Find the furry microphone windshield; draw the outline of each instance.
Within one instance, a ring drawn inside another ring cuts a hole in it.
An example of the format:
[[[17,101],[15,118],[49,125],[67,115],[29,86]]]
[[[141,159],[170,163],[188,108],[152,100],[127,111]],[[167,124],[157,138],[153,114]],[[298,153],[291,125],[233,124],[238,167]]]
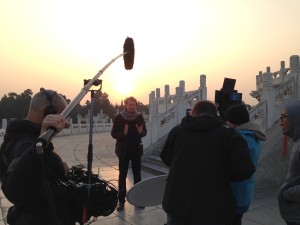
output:
[[[127,37],[123,46],[123,53],[124,65],[126,70],[131,70],[133,68],[134,60],[135,49],[134,48],[134,42],[132,38],[128,37]]]

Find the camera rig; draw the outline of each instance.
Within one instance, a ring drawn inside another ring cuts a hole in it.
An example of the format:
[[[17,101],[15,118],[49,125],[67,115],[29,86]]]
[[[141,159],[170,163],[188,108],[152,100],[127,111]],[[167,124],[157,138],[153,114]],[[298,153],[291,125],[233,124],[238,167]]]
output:
[[[225,120],[224,116],[227,109],[231,106],[235,105],[242,104],[242,93],[238,93],[238,91],[234,89],[236,81],[235,79],[228,78],[224,78],[223,87],[222,86],[221,90],[216,90],[215,93],[215,102],[217,105],[218,110],[220,117],[224,120]]]
[[[68,171],[66,180],[60,180],[57,184],[67,190],[69,200],[72,204],[72,211],[75,217],[76,222],[83,224],[87,221],[92,217],[96,218],[100,216],[107,216],[111,214],[115,209],[118,201],[117,194],[118,196],[118,191],[116,187],[108,181],[103,180],[96,174],[92,173],[90,178],[87,170],[81,165],[74,166]],[[90,191],[90,198],[87,198],[88,190]],[[90,184],[88,184],[88,179],[90,179]]]

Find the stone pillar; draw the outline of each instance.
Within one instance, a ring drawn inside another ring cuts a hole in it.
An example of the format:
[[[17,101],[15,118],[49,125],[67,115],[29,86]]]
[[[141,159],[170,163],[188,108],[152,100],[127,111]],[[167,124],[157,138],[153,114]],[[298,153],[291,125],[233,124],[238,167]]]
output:
[[[6,130],[7,126],[7,119],[2,119],[2,129]]]
[[[185,116],[186,112],[184,111],[186,110],[184,106],[183,91],[184,90],[180,87],[176,87],[176,100],[175,104],[176,102],[177,114],[177,124],[180,123],[181,119]]]
[[[280,78],[280,83],[283,84],[285,80],[286,76],[286,71],[287,71],[285,67],[285,61],[281,61],[280,66],[279,76]]]
[[[295,79],[295,98],[300,98],[299,87],[300,89],[300,71],[299,56],[297,55],[292,55],[290,58],[290,75],[294,77]]]
[[[77,117],[78,119],[78,124],[79,134],[83,133],[82,132],[81,121],[81,116],[79,113]]]
[[[161,97],[160,94],[160,88],[156,88],[156,99],[160,98]]]
[[[169,97],[170,93],[170,86],[169,85],[165,85],[165,96],[168,95]]]
[[[256,91],[259,91],[259,82],[260,80],[259,75],[256,75]]]
[[[109,119],[109,124],[110,130],[112,130],[113,124],[113,120],[111,119]]]
[[[176,87],[176,102],[178,102],[181,98],[182,100],[182,89],[180,87]]]
[[[180,80],[179,85],[179,86],[182,90],[182,93],[186,92],[185,91],[185,81],[184,80]]]
[[[168,99],[170,95],[170,89],[169,85],[165,85],[165,89],[164,102],[164,108],[166,112],[168,109]]]
[[[160,88],[156,88],[156,93],[155,91],[156,95],[156,101],[158,112],[159,113],[163,113],[161,112],[162,110],[160,106],[161,101],[160,100]]]
[[[299,67],[299,56],[297,55],[292,55],[290,58],[290,73],[296,73],[298,74],[300,68]]]
[[[266,112],[263,113],[264,119],[263,119],[267,126],[267,129],[270,129],[271,127],[278,118],[277,119],[278,114],[277,116],[274,112],[276,112],[275,105],[275,101],[276,101],[274,92],[272,74],[270,68],[271,67],[267,67],[267,71],[263,76],[263,90],[261,96],[261,101],[266,101],[267,106],[266,108]]]
[[[263,91],[272,90],[273,90],[273,81],[272,74],[270,68],[271,67],[267,67],[267,72],[264,74],[263,79]]]
[[[73,124],[74,126],[72,118],[69,118],[70,126],[70,134],[73,134]]]
[[[207,94],[206,79],[206,75],[202,74],[201,76],[200,74],[200,84],[199,93],[200,91],[199,96],[199,100],[207,100]]]
[[[259,71],[257,85],[257,90],[260,94],[262,92],[263,84],[263,72],[261,71]]]
[[[157,104],[155,100],[155,93],[153,90],[149,95],[149,121],[152,122],[153,116],[154,116],[158,114]]]

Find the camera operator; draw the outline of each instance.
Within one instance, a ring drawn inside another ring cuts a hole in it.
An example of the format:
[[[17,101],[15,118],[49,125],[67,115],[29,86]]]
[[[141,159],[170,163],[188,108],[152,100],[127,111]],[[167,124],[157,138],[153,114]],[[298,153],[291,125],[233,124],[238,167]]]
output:
[[[66,193],[58,188],[57,183],[57,179],[64,179],[68,169],[67,165],[55,151],[51,141],[44,150],[44,158],[39,157],[36,148],[39,136],[50,127],[59,132],[70,125],[65,117],[59,114],[64,110],[67,104],[63,97],[53,90],[40,89],[42,90],[32,97],[28,113],[25,119],[18,119],[10,121],[7,127],[6,133],[4,137],[4,141],[1,146],[0,159],[0,172],[3,192],[9,201],[13,203],[8,212],[7,217],[7,222],[11,225],[43,225],[57,224],[58,221],[60,225],[75,225],[74,217],[71,211],[71,206],[68,202]],[[49,204],[48,194],[54,201],[53,205]],[[45,190],[48,183],[51,188],[50,193]],[[51,212],[51,207],[56,209],[55,213]],[[43,169],[43,163],[45,170]]]

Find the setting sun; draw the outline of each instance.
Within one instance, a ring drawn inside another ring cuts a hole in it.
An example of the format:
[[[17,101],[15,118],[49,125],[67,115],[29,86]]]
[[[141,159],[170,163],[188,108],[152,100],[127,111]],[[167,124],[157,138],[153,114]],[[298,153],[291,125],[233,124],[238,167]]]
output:
[[[115,85],[116,89],[120,95],[126,95],[126,96],[132,92],[132,83],[128,78],[124,77],[121,78],[115,81]]]

